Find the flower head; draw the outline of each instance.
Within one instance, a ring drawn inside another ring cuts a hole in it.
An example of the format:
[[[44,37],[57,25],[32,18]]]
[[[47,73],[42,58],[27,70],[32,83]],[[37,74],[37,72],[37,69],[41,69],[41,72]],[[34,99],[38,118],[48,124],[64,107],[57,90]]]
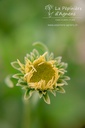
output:
[[[34,91],[37,91],[39,94],[40,98],[43,97],[44,101],[49,104],[50,104],[50,99],[48,93],[49,90],[54,96],[56,95],[56,91],[61,92],[65,92],[65,91],[62,86],[67,84],[66,80],[69,80],[69,77],[67,76],[65,76],[66,68],[67,68],[67,64],[63,62],[61,62],[61,57],[54,58],[54,57],[53,53],[46,52],[42,55],[40,55],[38,51],[36,49],[32,49],[34,50],[29,54],[27,54],[24,60],[24,64],[23,64],[18,60],[11,63],[13,67],[19,71],[19,73],[14,75],[13,74],[13,78],[18,79],[17,86],[20,86],[26,90],[25,95],[25,99],[29,99]]]

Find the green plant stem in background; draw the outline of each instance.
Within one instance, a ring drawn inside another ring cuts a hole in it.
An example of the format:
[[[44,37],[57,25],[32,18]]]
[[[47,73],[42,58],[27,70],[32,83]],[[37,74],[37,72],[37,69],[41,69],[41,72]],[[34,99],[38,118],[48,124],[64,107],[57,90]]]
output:
[[[29,101],[23,101],[24,105],[23,103],[23,114],[22,119],[21,128],[36,128],[39,127],[37,128],[42,127],[38,125],[40,125],[40,122],[38,112],[38,100],[39,102],[38,98],[39,100],[38,93],[35,93],[31,98],[31,100]]]

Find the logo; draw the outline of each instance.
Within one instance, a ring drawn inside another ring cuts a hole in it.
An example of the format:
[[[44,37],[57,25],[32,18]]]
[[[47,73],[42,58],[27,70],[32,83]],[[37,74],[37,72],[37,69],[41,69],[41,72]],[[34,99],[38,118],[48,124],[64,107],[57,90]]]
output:
[[[48,17],[51,18],[53,13],[55,13],[51,10],[53,10],[53,5],[49,4],[45,6],[45,10],[49,11],[48,12]]]
[[[68,6],[54,6],[50,4],[49,4],[45,6],[45,10],[47,11],[47,18],[55,18],[59,17],[57,18],[62,17],[60,18],[67,17],[79,17],[78,14],[81,10],[82,12],[82,8],[81,7],[77,7],[76,5],[76,7]]]
[[[61,26],[71,27],[74,26],[72,27],[77,26],[79,25],[76,23],[77,19],[83,18],[79,15],[80,13],[81,10],[82,12],[82,8],[79,6],[71,6],[59,5],[61,6],[57,5],[59,6],[48,4],[47,6],[46,4],[44,8],[45,12],[43,17],[45,20],[49,20],[48,26],[58,26],[56,27]]]

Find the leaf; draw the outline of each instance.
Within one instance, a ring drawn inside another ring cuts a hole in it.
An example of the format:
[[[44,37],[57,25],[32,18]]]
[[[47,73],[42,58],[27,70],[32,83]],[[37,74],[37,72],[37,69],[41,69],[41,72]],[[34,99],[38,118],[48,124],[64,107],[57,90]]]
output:
[[[44,95],[43,96],[44,101],[48,104],[50,104],[50,99],[48,94],[47,93]]]
[[[5,82],[8,87],[13,88],[14,86],[14,85],[11,79],[11,75],[10,75],[5,78]]]
[[[20,79],[19,79],[17,84],[15,85],[17,86],[21,86],[23,90],[24,89],[27,90],[28,88],[28,86],[26,82]]]
[[[59,73],[63,75],[66,71],[67,72],[65,69],[61,68],[59,69]]]
[[[68,85],[68,83],[63,79],[59,79],[57,83],[57,87],[58,86]]]
[[[23,86],[19,83],[17,83],[16,86]]]
[[[28,58],[31,62],[30,54],[26,54],[25,60],[25,64],[28,60]]]
[[[39,57],[39,52],[35,49],[33,49],[33,52],[36,57]]]
[[[35,58],[35,54],[32,52],[29,54],[34,58]]]
[[[18,86],[27,87],[27,83],[24,81],[20,79],[19,79],[17,84],[15,85]]]
[[[30,56],[32,63],[34,60],[34,58],[32,54]]]
[[[58,88],[57,92],[64,93],[65,93],[65,91],[63,87],[59,86],[57,86],[57,90]]]
[[[20,70],[20,67],[17,61],[13,61],[15,62],[11,62],[12,67],[15,69]]]
[[[18,74],[14,74],[12,77],[16,79],[18,79],[23,75],[20,73],[16,73]]]
[[[57,64],[59,64],[61,61],[62,57],[60,56],[55,58]]]
[[[70,77],[67,76],[63,76],[62,79],[66,80],[70,80]]]
[[[51,93],[55,96],[56,96],[56,91],[54,90],[50,90]]]
[[[63,86],[65,84],[63,83],[57,83],[57,86]]]
[[[24,96],[24,99],[27,100],[31,97],[34,91],[35,90],[27,89]]]
[[[22,83],[27,84],[27,82],[22,79],[20,79],[19,78],[18,83]]]
[[[30,54],[26,54],[25,61],[26,62],[27,62],[29,58],[30,61],[34,61],[35,59],[35,55],[32,51]]]
[[[46,93],[46,91],[42,91],[42,94],[45,95]]]
[[[61,64],[60,62],[59,68],[63,68],[66,69],[68,65],[67,63],[62,62]]]
[[[59,84],[63,86],[64,85],[68,85],[68,84],[64,79],[60,79],[57,84],[58,86]]]
[[[68,85],[68,84],[64,79],[63,81],[64,85]]]
[[[49,56],[49,60],[53,60],[54,58],[54,54],[52,52]]]
[[[39,97],[42,98],[43,94],[42,95],[42,91],[38,91]]]
[[[22,64],[17,58],[17,61],[22,70],[24,70],[24,64]]]

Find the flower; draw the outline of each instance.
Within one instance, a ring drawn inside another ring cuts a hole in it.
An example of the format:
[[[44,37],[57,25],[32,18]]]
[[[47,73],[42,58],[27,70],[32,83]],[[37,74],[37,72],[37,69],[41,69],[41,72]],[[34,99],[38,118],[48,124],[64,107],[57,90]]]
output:
[[[27,54],[24,60],[24,64],[23,64],[17,59],[18,60],[11,63],[11,64],[15,69],[19,71],[19,73],[13,75],[13,78],[18,79],[17,86],[21,86],[24,90],[25,88],[25,99],[29,99],[32,95],[33,92],[36,91],[39,93],[40,98],[43,97],[44,101],[49,104],[50,104],[50,100],[48,92],[51,92],[55,97],[56,95],[56,91],[64,93],[65,91],[62,86],[67,85],[66,79],[67,80],[69,80],[69,77],[67,76],[65,76],[66,69],[67,67],[67,63],[61,62],[61,57],[54,58],[54,54],[52,53],[48,54],[50,53],[48,51],[41,55],[39,53],[36,49],[32,49],[34,50],[29,54]]]

